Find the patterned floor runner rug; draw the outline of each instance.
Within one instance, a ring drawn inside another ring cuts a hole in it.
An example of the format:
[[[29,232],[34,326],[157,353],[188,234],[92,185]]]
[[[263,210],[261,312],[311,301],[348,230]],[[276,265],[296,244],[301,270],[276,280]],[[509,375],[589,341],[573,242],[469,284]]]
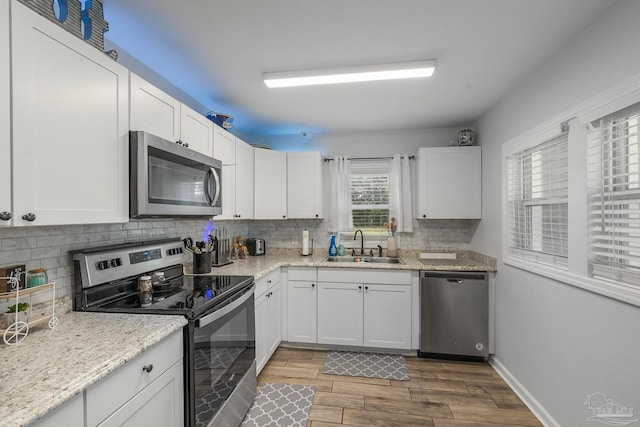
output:
[[[376,353],[369,353],[338,351],[332,351],[327,354],[324,365],[321,373],[338,375],[401,380],[409,380],[408,372],[405,360],[403,356],[399,355]]]
[[[314,388],[309,386],[286,384],[275,384],[267,383],[260,390],[242,423],[242,427],[304,427],[306,426],[314,395]]]

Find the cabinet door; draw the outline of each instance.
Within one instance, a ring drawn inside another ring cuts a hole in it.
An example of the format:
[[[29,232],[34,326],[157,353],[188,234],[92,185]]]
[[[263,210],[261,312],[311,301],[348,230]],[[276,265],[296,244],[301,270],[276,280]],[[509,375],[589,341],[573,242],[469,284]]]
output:
[[[363,285],[359,284],[324,282],[319,282],[318,297],[318,343],[323,344],[352,345],[363,346]]]
[[[287,153],[287,214],[288,218],[322,218],[322,154],[319,152],[298,152],[296,153]]]
[[[264,149],[255,149],[255,219],[282,219],[286,218],[286,153]]]
[[[411,317],[412,309],[411,286],[397,285],[365,284],[364,303],[364,345],[370,347],[402,349],[411,349]]]
[[[421,148],[418,152],[418,218],[427,219],[481,219],[481,147],[475,146],[473,147],[455,147]]]
[[[184,422],[183,373],[183,364],[181,359],[145,388],[111,415],[104,421],[97,426],[102,427],[132,427],[147,426],[182,427]]]
[[[81,392],[70,400],[46,415],[41,419],[29,425],[31,427],[84,427],[84,408],[83,393]]]
[[[130,113],[132,130],[140,130],[149,132],[157,136],[170,141],[176,141],[180,139],[180,110],[181,106],[180,102],[133,73],[130,73],[131,110]]]
[[[268,346],[267,351],[267,358],[270,358],[282,340],[282,284],[279,282],[270,288],[268,302],[268,319],[267,324],[268,326],[267,341]]]
[[[255,149],[250,145],[236,138],[236,172],[235,205],[237,218],[242,219],[254,219],[254,153]]]
[[[18,2],[12,2],[13,154],[13,169],[14,225],[76,224],[91,223],[128,222],[128,71],[103,53]],[[34,222],[20,219],[24,214],[35,214]]]
[[[180,139],[183,143],[188,144],[188,148],[197,151],[210,157],[213,157],[213,122],[201,115],[196,111],[181,103],[180,112]]]
[[[221,178],[222,184],[222,214],[217,216],[216,219],[236,219],[236,183],[235,179],[236,171],[236,165],[222,165],[222,174]]]
[[[213,136],[214,146],[213,157],[221,161],[223,165],[236,165],[236,140],[235,136],[219,126],[214,124],[213,127]]]
[[[267,291],[255,299],[255,334],[256,342],[255,347],[257,371],[259,373],[267,362],[268,340],[268,310],[267,295],[269,291]]]
[[[304,281],[298,281],[288,280],[288,296],[287,309],[288,319],[287,323],[288,329],[288,341],[292,342],[309,343],[317,343],[317,299],[316,282]]]
[[[6,58],[0,65],[0,212],[5,219],[0,219],[0,227],[12,225],[12,221],[10,218],[13,214],[11,203],[11,142],[10,113],[11,108],[10,101],[10,47],[9,2],[3,2],[0,6],[0,58]]]

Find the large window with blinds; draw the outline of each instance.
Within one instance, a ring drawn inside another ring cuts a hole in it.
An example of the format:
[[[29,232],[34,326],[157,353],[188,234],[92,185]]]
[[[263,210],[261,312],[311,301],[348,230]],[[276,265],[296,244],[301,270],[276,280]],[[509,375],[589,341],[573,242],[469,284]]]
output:
[[[588,138],[587,149],[589,254],[589,271],[593,277],[602,278],[620,283],[640,286],[640,103],[591,122],[588,127]]]
[[[558,136],[532,147],[507,156],[508,239],[509,251],[510,255],[542,263],[566,267],[568,256],[568,135],[566,131]]]
[[[378,231],[382,230],[382,225],[389,221],[389,167],[388,162],[353,162],[351,166],[351,174],[350,178],[352,202],[352,208],[353,224],[355,229],[364,229],[372,231],[376,230]]]

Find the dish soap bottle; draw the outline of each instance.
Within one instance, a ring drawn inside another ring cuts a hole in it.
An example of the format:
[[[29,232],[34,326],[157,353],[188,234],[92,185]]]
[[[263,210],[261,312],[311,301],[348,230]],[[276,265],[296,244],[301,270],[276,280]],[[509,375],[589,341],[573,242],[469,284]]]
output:
[[[329,247],[329,255],[332,256],[336,256],[337,254],[336,240],[336,236],[334,235],[332,235]]]
[[[344,256],[345,250],[344,246],[340,243],[337,248],[338,257],[339,256]]]

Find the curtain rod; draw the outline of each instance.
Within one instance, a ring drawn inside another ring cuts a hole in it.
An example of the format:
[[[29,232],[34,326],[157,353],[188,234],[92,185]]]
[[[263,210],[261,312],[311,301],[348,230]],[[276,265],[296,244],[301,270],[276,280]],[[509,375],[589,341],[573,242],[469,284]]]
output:
[[[389,160],[394,158],[390,156],[391,157],[349,157],[346,159],[351,160]],[[325,163],[326,162],[335,160],[332,158],[324,158]],[[415,155],[411,155],[407,157],[410,159],[415,159]],[[401,156],[402,159],[406,156]]]

